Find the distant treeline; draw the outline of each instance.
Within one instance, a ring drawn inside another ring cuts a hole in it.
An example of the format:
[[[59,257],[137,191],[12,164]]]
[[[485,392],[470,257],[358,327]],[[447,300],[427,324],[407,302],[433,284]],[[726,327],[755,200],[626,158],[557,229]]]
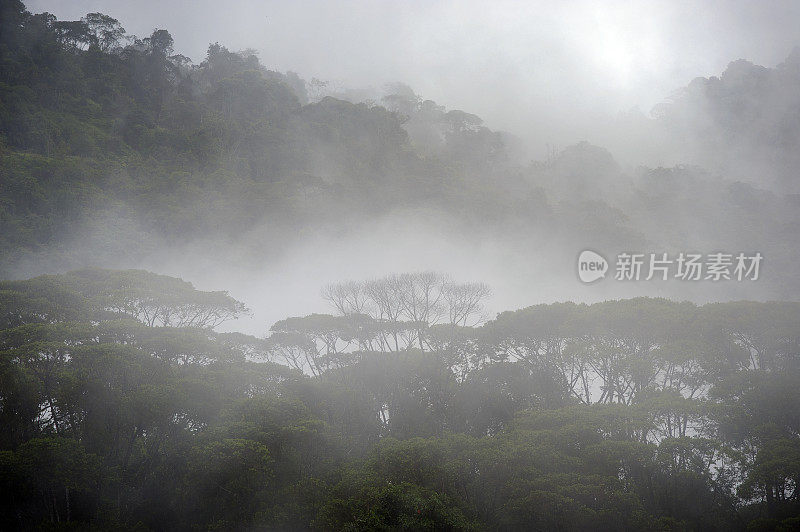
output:
[[[18,0],[9,0],[0,9],[0,270],[9,275],[26,258],[39,266],[80,264],[89,244],[99,262],[142,256],[157,246],[183,244],[201,238],[225,242],[250,236],[273,254],[295,238],[298,229],[324,227],[326,223],[351,224],[399,206],[446,205],[445,197],[454,200],[457,211],[466,198],[480,198],[479,192],[464,189],[466,168],[475,173],[505,159],[503,136],[482,126],[480,118],[460,111],[447,112],[435,105],[423,128],[436,138],[436,154],[424,156],[410,146],[402,112],[412,98],[394,94],[381,105],[349,102],[328,97],[309,103],[308,90],[314,87],[294,74],[273,72],[262,66],[253,51],[233,52],[216,43],[209,46],[206,58],[198,65],[173,52],[173,38],[163,28],[142,39],[128,34],[116,19],[96,12],[76,21],[58,21],[51,13],[30,14]]]
[[[60,21],[48,13],[30,14],[19,0],[8,0],[0,8],[0,277],[14,278],[93,265],[127,267],[186,248],[221,262],[260,266],[311,235],[323,241],[356,231],[391,213],[403,222],[436,219],[436,228],[464,238],[500,240],[517,249],[540,249],[539,259],[590,243],[605,252],[661,247],[663,251],[704,248],[761,251],[775,267],[762,284],[776,297],[800,293],[792,267],[799,259],[794,247],[784,245],[800,228],[797,196],[782,196],[753,187],[762,170],[753,173],[751,184],[723,181],[713,172],[690,166],[639,170],[628,176],[608,151],[583,142],[555,152],[544,162],[523,163],[516,158],[517,144],[510,136],[487,128],[478,116],[425,100],[400,83],[389,85],[382,100],[354,103],[330,96],[324,82],[268,70],[252,51],[234,52],[215,42],[197,65],[173,51],[172,35],[162,28],[143,38],[127,34],[118,20],[97,12],[75,21]],[[715,146],[748,134],[770,145],[759,152],[769,160],[784,160],[768,150],[783,150],[791,161],[796,153],[791,119],[800,82],[799,53],[775,71],[736,63],[728,75],[693,84],[685,96],[661,111],[657,122],[643,118],[648,128],[664,126],[688,143],[693,108],[710,109],[698,135]],[[735,114],[743,105],[758,127]],[[762,131],[786,131],[781,143]]]
[[[567,303],[537,306],[502,314],[482,326],[464,327],[456,310],[487,292],[482,284],[456,284],[437,274],[398,275],[366,283],[345,283],[325,288],[324,295],[339,306],[339,315],[316,315],[279,321],[265,339],[211,329],[248,311],[224,292],[200,292],[184,281],[140,271],[85,270],[0,284],[0,526],[5,529],[72,527],[103,529],[187,529],[459,530],[476,529],[573,530],[788,530],[800,523],[800,304],[735,302],[699,306],[660,299],[633,299],[586,305]],[[305,372],[275,362],[294,359]],[[469,317],[480,315],[480,304],[470,305]]]

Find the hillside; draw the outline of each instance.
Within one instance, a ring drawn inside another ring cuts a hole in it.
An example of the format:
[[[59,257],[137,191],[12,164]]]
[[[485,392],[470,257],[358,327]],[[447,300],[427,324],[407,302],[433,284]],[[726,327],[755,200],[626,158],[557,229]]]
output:
[[[797,196],[763,190],[738,174],[692,167],[624,169],[605,150],[579,142],[543,162],[520,163],[515,138],[487,128],[479,117],[424,100],[403,84],[389,85],[381,102],[353,103],[325,95],[325,84],[266,69],[252,52],[235,53],[213,43],[199,65],[173,53],[173,40],[165,29],[143,38],[127,35],[118,21],[99,13],[71,23],[45,14],[30,15],[18,1],[4,6],[0,90],[0,273],[9,278],[86,266],[154,267],[166,257],[204,256],[207,249],[221,249],[224,261],[209,266],[222,269],[233,263],[249,269],[279,257],[308,239],[332,240],[382,222],[436,220],[431,232],[445,240],[508,241],[511,247],[552,249],[548,256],[571,255],[588,244],[612,254],[627,249],[678,251],[713,245],[734,252],[759,250],[780,266],[759,288],[759,297],[799,294],[800,288],[787,266],[798,259],[795,250],[782,245],[798,229]],[[720,78],[725,90],[720,102],[748,101],[766,128],[777,118],[763,110],[765,100],[783,106],[763,87],[796,87],[791,58],[776,72],[735,64]],[[719,131],[735,108],[713,103],[712,81],[697,81],[649,127],[663,129],[665,122],[685,138],[687,115],[704,97]],[[731,135],[765,139],[744,122]],[[759,73],[768,78],[759,85],[744,81]],[[564,267],[551,261],[540,267],[557,273]]]
[[[400,81],[376,88],[348,87],[273,69],[255,53],[212,42],[197,63],[182,55],[167,28],[137,38],[111,16],[93,12],[76,21],[30,11],[18,0],[0,2],[0,530],[575,530],[584,531],[795,530],[800,523],[800,212],[800,52],[773,69],[736,59],[718,76],[694,79],[651,113],[624,113],[600,146],[580,139],[535,161],[519,137],[490,127],[476,114],[432,101]],[[662,268],[665,276],[622,276],[615,258],[649,257],[650,274],[664,253],[683,271],[685,254],[706,260],[695,278]],[[762,267],[736,278],[733,260],[747,254]],[[589,272],[603,274],[587,283],[576,260],[584,250],[593,256]],[[610,45],[604,66],[627,64]],[[495,100],[519,107],[512,87]],[[542,48],[560,72],[559,55]]]

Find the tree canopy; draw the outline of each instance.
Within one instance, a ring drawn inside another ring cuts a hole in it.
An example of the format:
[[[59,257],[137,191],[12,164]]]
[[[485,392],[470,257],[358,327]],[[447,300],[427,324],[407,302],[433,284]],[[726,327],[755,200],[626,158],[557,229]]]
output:
[[[263,338],[213,331],[220,317],[237,316],[244,307],[224,293],[198,291],[182,280],[138,271],[85,270],[0,284],[0,424],[0,463],[4,529],[56,524],[98,528],[437,529],[743,529],[747,526],[791,527],[798,510],[800,304],[739,302],[702,305],[644,298],[592,304],[557,303],[503,313],[480,326],[449,324],[446,310],[421,315],[405,310],[393,322],[371,315],[373,299],[360,306],[354,294],[366,283],[348,282],[323,289],[337,314],[283,319]],[[402,274],[376,283],[407,279],[400,306],[419,295],[420,282],[453,283],[438,274]],[[397,330],[407,331],[411,340],[397,345],[387,339]]]

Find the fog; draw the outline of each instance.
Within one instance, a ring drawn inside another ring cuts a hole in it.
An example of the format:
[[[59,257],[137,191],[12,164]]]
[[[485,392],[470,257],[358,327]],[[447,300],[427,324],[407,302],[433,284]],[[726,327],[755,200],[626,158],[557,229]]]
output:
[[[794,530],[800,522],[800,6],[794,1],[525,2],[431,1],[243,1],[1,0],[0,25],[0,530]]]
[[[259,335],[282,316],[331,311],[318,295],[322,285],[339,280],[364,280],[402,271],[443,271],[459,279],[487,282],[493,289],[489,314],[554,300],[591,301],[639,295],[665,296],[702,302],[748,298],[764,300],[798,295],[798,283],[784,266],[797,258],[798,250],[781,242],[780,226],[792,210],[781,194],[798,190],[796,180],[782,182],[770,164],[773,152],[743,151],[732,141],[707,138],[704,101],[680,100],[667,127],[650,119],[650,110],[698,77],[718,76],[739,57],[770,68],[782,63],[797,42],[800,6],[792,2],[753,3],[663,2],[562,3],[364,2],[327,3],[198,2],[190,7],[178,2],[75,2],[31,2],[31,11],[50,11],[61,19],[75,19],[94,10],[117,16],[129,33],[146,36],[155,28],[168,28],[175,40],[175,52],[187,55],[197,64],[204,60],[209,42],[218,42],[232,50],[254,49],[265,68],[299,73],[308,86],[313,78],[328,82],[320,94],[383,103],[395,80],[407,84],[420,100],[431,99],[450,110],[459,109],[479,115],[490,129],[510,131],[527,188],[542,186],[553,211],[544,227],[512,227],[539,222],[511,217],[461,228],[460,217],[428,208],[392,207],[342,223],[334,218],[286,237],[273,249],[269,241],[271,222],[262,221],[226,240],[204,238],[178,244],[161,240],[136,219],[135,206],[122,206],[99,215],[89,215],[55,257],[25,259],[13,269],[15,277],[93,265],[142,268],[191,280],[201,289],[227,290],[253,308],[253,315],[225,327]],[[575,260],[582,249],[599,249],[610,260],[621,251],[766,251],[766,279],[757,284],[656,282],[581,284],[576,277]],[[673,191],[672,207],[658,214],[642,206],[640,194],[651,194],[639,168],[686,164],[699,164],[708,170],[686,193]],[[717,203],[717,191],[738,180],[779,192],[763,213],[768,230],[751,232],[737,213],[742,206],[734,198]],[[336,149],[310,141],[310,170],[327,183],[349,184],[345,170],[337,171]],[[414,149],[426,154],[439,131],[422,119],[405,123]],[[602,200],[628,220],[619,224],[611,212],[606,229],[597,228],[581,202]],[[501,174],[520,170],[501,170],[473,176],[506,190],[507,201],[524,190]],[[769,93],[769,103],[790,99],[798,88],[787,81]],[[77,259],[61,260],[65,249],[85,249]],[[584,139],[599,147],[563,151]],[[547,161],[544,171],[527,166],[530,160]],[[706,202],[706,209],[692,209],[692,202]]]
[[[729,62],[742,58],[770,68],[782,62],[799,41],[800,5],[790,0],[757,2],[658,1],[570,2],[414,2],[364,1],[324,2],[199,1],[191,4],[169,1],[76,0],[68,2],[39,0],[29,3],[31,11],[50,11],[62,20],[74,20],[93,10],[113,14],[130,33],[145,37],[155,28],[167,28],[174,35],[177,51],[200,63],[210,42],[218,42],[233,50],[256,49],[263,64],[278,71],[295,71],[303,77],[331,81],[343,87],[380,89],[386,82],[403,81],[425,98],[481,116],[491,128],[510,131],[524,139],[532,158],[542,158],[550,147],[563,148],[583,139],[605,147],[619,113],[638,108],[645,114],[695,77],[718,75]],[[629,163],[655,165],[671,163],[662,156],[641,160],[632,152],[614,153]]]
[[[249,271],[225,270],[217,263],[160,256],[154,261],[140,263],[138,267],[191,280],[201,290],[228,290],[232,296],[247,303],[254,313],[222,325],[219,330],[239,331],[258,336],[266,335],[270,325],[288,316],[301,316],[313,313],[335,313],[335,309],[320,296],[321,289],[328,284],[343,281],[367,281],[398,272],[434,271],[447,273],[458,281],[480,281],[488,284],[493,291],[486,304],[486,318],[491,319],[502,311],[519,309],[535,304],[569,301],[588,303],[641,296],[662,297],[696,302],[748,300],[773,300],[787,298],[787,290],[771,285],[766,287],[757,283],[691,283],[677,280],[622,283],[613,281],[614,271],[608,272],[607,281],[586,286],[578,280],[576,262],[579,251],[549,244],[545,239],[528,241],[532,249],[518,249],[486,241],[458,241],[453,235],[431,234],[429,227],[409,224],[397,232],[391,219],[379,223],[378,231],[360,232],[340,241],[329,240],[305,242],[256,273]],[[393,244],[385,245],[388,237]]]
[[[438,271],[458,280],[485,282],[493,289],[486,306],[488,319],[505,310],[558,301],[593,302],[644,295],[694,301],[767,300],[800,297],[793,266],[800,257],[795,238],[799,126],[793,116],[800,82],[800,53],[796,53],[800,8],[795,2],[572,2],[568,3],[458,2],[196,2],[82,1],[29,3],[31,12],[48,11],[66,21],[94,11],[110,13],[126,27],[128,44],[166,27],[175,41],[168,48],[192,59],[197,91],[210,91],[231,72],[223,62],[245,62],[292,86],[301,105],[330,96],[366,105],[345,107],[329,102],[282,122],[250,94],[237,94],[237,111],[228,103],[223,111],[236,127],[261,111],[289,132],[287,144],[300,153],[288,158],[259,136],[247,155],[250,174],[282,184],[281,163],[300,184],[300,193],[277,192],[277,201],[245,187],[210,191],[157,174],[161,169],[146,170],[145,179],[158,183],[149,213],[134,195],[135,185],[109,185],[124,191],[103,209],[81,211],[76,224],[64,227],[58,237],[5,263],[4,268],[15,279],[85,267],[140,268],[189,280],[202,290],[227,290],[254,312],[222,327],[261,336],[282,317],[333,311],[320,296],[320,288],[336,281],[374,279],[397,272]],[[764,272],[759,282],[614,281],[614,258],[621,252],[692,252],[765,253]],[[578,280],[576,259],[582,249],[598,250],[611,264],[604,281],[587,285]],[[313,127],[316,119],[329,126],[350,112],[354,127],[347,141],[334,141]],[[382,144],[383,129],[369,130],[376,104],[391,110],[395,139]],[[446,166],[421,169],[398,164],[404,149],[416,152],[424,162],[441,158]],[[212,159],[223,166],[239,156],[240,141],[222,148]],[[220,66],[211,63],[209,42],[224,45]],[[186,202],[168,235],[169,214]],[[376,156],[381,161],[366,169],[359,167]],[[451,201],[454,189],[466,196]]]

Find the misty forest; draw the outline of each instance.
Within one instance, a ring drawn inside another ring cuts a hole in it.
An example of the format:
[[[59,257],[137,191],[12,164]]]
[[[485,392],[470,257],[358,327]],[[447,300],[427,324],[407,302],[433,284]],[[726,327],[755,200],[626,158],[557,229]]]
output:
[[[768,67],[731,56],[725,70],[682,82],[650,112],[622,112],[606,125],[607,148],[581,138],[537,155],[522,136],[491,128],[478,115],[426,99],[402,81],[367,90],[269,68],[254,50],[235,51],[216,41],[194,62],[166,28],[136,37],[110,12],[66,21],[11,0],[0,4],[0,518],[1,530],[800,530],[800,105],[800,48],[786,50],[782,62]],[[615,281],[613,264],[605,279],[582,286],[574,260],[587,247],[612,258],[622,252],[758,252],[765,258],[757,281]]]

